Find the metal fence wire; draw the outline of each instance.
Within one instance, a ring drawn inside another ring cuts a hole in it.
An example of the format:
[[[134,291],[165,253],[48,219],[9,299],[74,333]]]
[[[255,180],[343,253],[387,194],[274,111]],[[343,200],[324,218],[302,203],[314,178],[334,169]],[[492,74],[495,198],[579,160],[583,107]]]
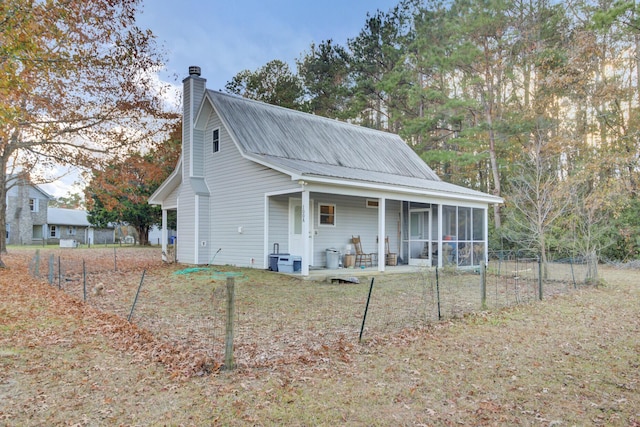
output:
[[[371,278],[361,274],[359,283],[316,282],[271,272],[211,266],[186,268],[140,260],[140,252],[120,250],[84,261],[60,254],[38,252],[29,263],[32,274],[99,309],[120,315],[164,340],[189,351],[200,352],[221,363],[224,357],[227,322],[228,278],[233,277],[235,298],[233,349],[237,366],[256,367],[297,361],[322,362],[344,346],[356,344],[362,332],[363,340],[373,340],[413,328],[420,328],[439,320],[458,318],[470,313],[535,302],[539,299],[572,291],[587,283],[593,267],[584,262],[564,260],[543,265],[535,258],[505,256],[494,259],[484,268],[466,270],[423,268],[410,273],[377,275],[372,287]],[[368,313],[363,327],[363,316],[368,302]]]

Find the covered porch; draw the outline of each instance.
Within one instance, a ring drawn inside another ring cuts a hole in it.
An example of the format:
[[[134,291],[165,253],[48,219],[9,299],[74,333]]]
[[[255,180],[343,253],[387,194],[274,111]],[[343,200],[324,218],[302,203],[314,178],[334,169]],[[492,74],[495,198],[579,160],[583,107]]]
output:
[[[363,265],[366,272],[409,271],[438,266],[475,267],[487,262],[488,244],[488,203],[461,197],[446,197],[424,194],[374,193],[369,190],[355,190],[351,188],[330,189],[301,181],[301,190],[265,195],[265,266],[269,268],[269,257],[276,251],[298,257],[301,261],[299,270],[294,273],[310,277],[331,274],[359,274]],[[352,240],[355,235],[361,239],[365,261],[355,257],[357,249]],[[327,258],[336,251],[340,254],[338,269]]]

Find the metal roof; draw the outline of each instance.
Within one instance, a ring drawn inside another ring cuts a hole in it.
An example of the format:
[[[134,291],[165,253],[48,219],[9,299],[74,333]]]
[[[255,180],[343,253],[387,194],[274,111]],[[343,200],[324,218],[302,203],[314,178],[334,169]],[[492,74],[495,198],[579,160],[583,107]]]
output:
[[[293,177],[350,182],[374,186],[393,186],[399,191],[424,191],[448,197],[460,197],[490,203],[503,203],[503,198],[442,181],[408,144],[397,135],[322,117],[208,89],[206,95],[222,122],[245,157],[289,174]]]
[[[332,166],[328,167],[322,164],[297,160],[292,160],[267,156],[254,156],[255,159],[267,164],[302,175],[312,177],[329,177],[354,181],[359,181],[364,183],[383,184],[412,188],[450,194],[456,194],[462,196],[482,199],[491,203],[499,201],[495,197],[489,194],[439,180],[435,180],[397,175],[373,171],[362,171],[340,166]]]
[[[48,224],[70,226],[78,226],[87,227],[91,226],[87,218],[88,214],[87,211],[61,208],[48,208],[47,213],[47,220]]]
[[[287,164],[299,171],[304,171],[315,164],[316,170],[327,176],[343,177],[345,168],[351,169],[356,177],[371,172],[436,181],[441,180],[428,165],[397,135],[272,105],[208,89],[207,93],[220,117],[234,137],[244,154],[262,156],[266,158],[287,160]]]

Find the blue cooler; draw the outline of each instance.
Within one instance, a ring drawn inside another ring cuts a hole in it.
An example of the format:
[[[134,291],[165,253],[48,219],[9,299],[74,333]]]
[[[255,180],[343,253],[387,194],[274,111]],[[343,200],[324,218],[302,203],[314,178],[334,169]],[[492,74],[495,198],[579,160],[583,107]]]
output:
[[[289,255],[280,254],[279,257],[278,261],[277,270],[278,272],[289,273],[293,273],[294,271],[294,257],[293,257]]]

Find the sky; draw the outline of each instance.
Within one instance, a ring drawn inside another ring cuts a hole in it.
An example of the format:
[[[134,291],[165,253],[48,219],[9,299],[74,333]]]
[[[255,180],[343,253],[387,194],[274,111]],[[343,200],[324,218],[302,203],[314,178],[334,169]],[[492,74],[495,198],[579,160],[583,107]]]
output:
[[[400,0],[227,0],[143,0],[140,12],[136,18],[138,27],[151,30],[155,34],[157,42],[166,52],[166,69],[159,73],[159,79],[180,89],[182,79],[188,76],[188,67],[192,65],[200,66],[203,78],[207,79],[207,89],[224,90],[226,83],[243,70],[255,71],[270,61],[276,59],[286,62],[295,72],[295,61],[308,52],[312,43],[318,44],[329,39],[345,47],[348,39],[356,37],[364,26],[368,13],[372,15],[378,10],[387,12],[397,5]],[[79,179],[77,171],[70,169],[65,176],[50,184],[41,184],[42,188],[55,198],[82,191],[82,185],[73,184]]]
[[[356,37],[364,25],[368,12],[373,14],[378,10],[385,12],[396,6],[399,0],[228,0],[224,1],[216,0],[144,0],[142,11],[137,18],[140,27],[151,29],[168,51],[168,72],[163,76],[177,76],[177,83],[187,76],[188,66],[199,65],[209,89],[220,90],[239,72],[245,70],[255,71],[271,60],[278,59],[288,63],[295,70],[295,61],[308,51],[311,44],[331,39],[342,45],[346,45],[347,39]]]

